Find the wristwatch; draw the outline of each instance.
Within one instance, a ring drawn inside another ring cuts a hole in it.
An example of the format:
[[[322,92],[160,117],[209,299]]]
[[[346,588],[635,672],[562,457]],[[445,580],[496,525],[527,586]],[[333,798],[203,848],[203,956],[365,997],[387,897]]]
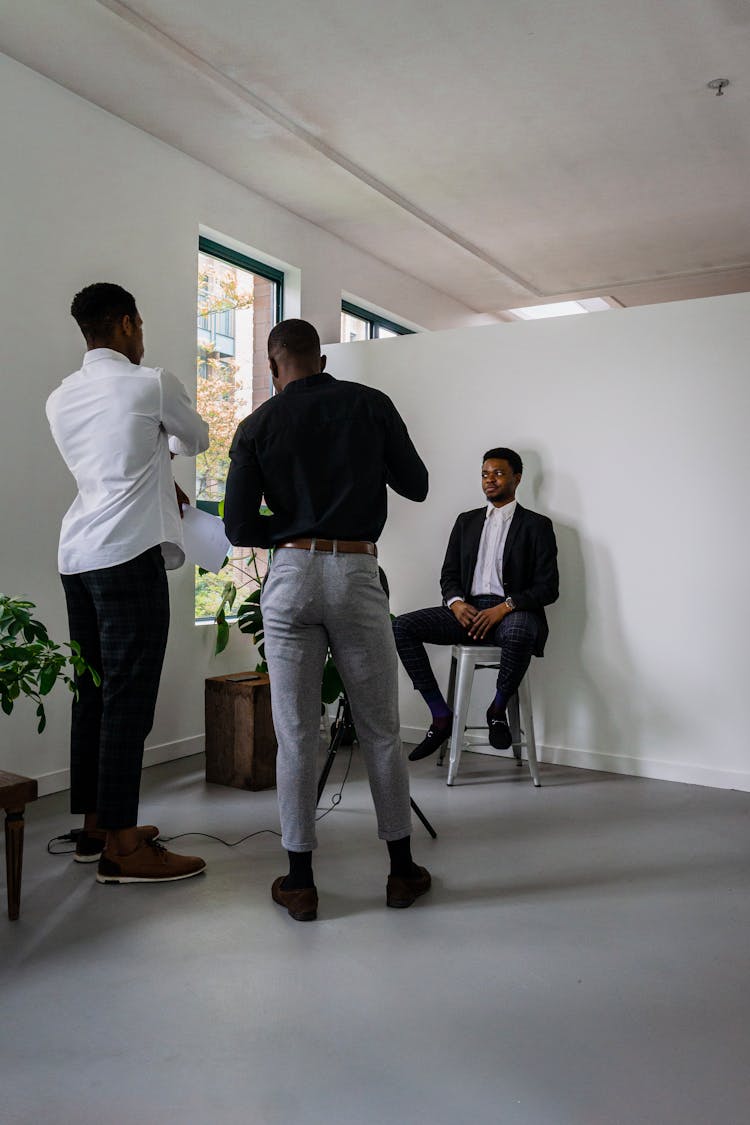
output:
[[[505,604],[511,612],[517,608],[511,596],[508,596],[505,600]]]

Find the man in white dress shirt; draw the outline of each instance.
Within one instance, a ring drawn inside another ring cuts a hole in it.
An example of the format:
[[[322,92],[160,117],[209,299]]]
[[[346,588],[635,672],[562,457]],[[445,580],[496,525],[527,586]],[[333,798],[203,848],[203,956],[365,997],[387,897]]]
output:
[[[514,497],[524,469],[519,454],[504,446],[485,452],[480,476],[487,505],[459,515],[451,534],[441,574],[443,605],[401,615],[393,622],[396,644],[403,666],[430,709],[432,721],[424,740],[409,755],[410,760],[419,760],[435,752],[451,736],[453,716],[433,673],[423,644],[489,644],[503,648],[495,693],[487,712],[490,745],[498,749],[510,747],[512,740],[505,709],[524,677],[532,655],[542,656],[549,629],[543,607],[557,600],[559,589],[556,540],[550,519],[521,507]]]
[[[144,352],[142,321],[132,295],[118,285],[97,282],[77,294],[70,309],[88,344],[82,368],[64,379],[47,401],[46,412],[54,439],[79,491],[62,522],[57,561],[66,597],[71,639],[79,644],[84,657],[102,676],[99,688],[88,674],[77,678],[78,695],[72,706],[71,745],[71,812],[84,814],[83,832],[77,839],[76,862],[98,862],[97,881],[108,883],[172,881],[196,875],[206,867],[201,858],[176,855],[157,842],[158,828],[136,825],[144,742],[152,726],[169,625],[169,599],[166,571],[184,563],[180,508],[170,465],[170,454],[195,455],[208,447],[208,427],[194,409],[182,383],[165,369],[141,366]],[[188,500],[180,491],[180,504]]]

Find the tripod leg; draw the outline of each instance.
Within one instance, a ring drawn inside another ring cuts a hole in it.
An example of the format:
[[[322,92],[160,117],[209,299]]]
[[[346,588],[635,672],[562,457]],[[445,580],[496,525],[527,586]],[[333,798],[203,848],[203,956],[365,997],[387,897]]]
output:
[[[347,709],[341,699],[334,722],[334,732],[329,747],[329,751],[318,782],[316,808],[319,804],[324,789],[340,744],[346,727]]]
[[[410,804],[412,809],[427,831],[433,839],[437,838],[437,834],[433,827],[424,815],[419,807],[412,797],[410,800]]]
[[[328,754],[321,773],[318,783],[316,808],[319,803],[339,747],[344,731],[344,724],[339,724],[331,741]]]
[[[326,761],[324,765],[318,782],[316,808],[319,804],[321,798],[336,755],[337,747],[332,741]]]
[[[345,694],[340,700],[334,724],[334,733],[329,748],[329,752],[318,782],[316,808],[320,800],[337,752],[345,731],[353,722],[349,703]],[[433,827],[414,800],[410,796],[410,805],[415,814],[433,839],[437,838],[437,834]]]

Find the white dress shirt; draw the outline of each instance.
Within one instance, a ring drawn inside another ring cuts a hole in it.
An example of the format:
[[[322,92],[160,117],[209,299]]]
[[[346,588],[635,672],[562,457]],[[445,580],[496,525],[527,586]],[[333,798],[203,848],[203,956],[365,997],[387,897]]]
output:
[[[209,447],[208,425],[198,416],[182,383],[166,370],[133,365],[125,355],[105,347],[86,352],[82,368],[65,379],[46,401],[46,414],[56,443],[77,484],[78,494],[62,520],[58,557],[59,572],[69,574],[107,568],[126,562],[160,544],[167,569],[174,569],[184,562],[182,528],[170,463],[170,452],[193,456]]]
[[[482,530],[470,593],[471,597],[492,594],[504,598],[505,594],[503,582],[502,566],[504,549],[510,524],[518,503],[514,500],[498,509],[491,502],[487,503],[484,526]],[[448,606],[462,599],[455,597],[446,602]]]

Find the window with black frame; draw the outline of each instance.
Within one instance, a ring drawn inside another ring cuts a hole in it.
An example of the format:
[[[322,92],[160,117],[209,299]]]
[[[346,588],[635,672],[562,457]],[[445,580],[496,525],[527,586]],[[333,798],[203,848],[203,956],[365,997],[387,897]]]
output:
[[[401,335],[412,334],[413,330],[397,323],[381,315],[365,309],[345,299],[342,303],[341,322],[341,342],[350,342],[376,339],[391,338]]]
[[[229,466],[228,453],[237,424],[272,394],[266,347],[269,330],[282,318],[284,273],[232,249],[203,238],[199,242],[197,297],[197,409],[210,426],[210,448],[196,458],[196,506],[213,514],[221,514],[226,478]],[[246,572],[248,566],[265,568],[265,552],[255,552],[250,562],[247,549],[233,548],[226,567],[218,574],[200,574],[196,568],[195,621],[213,620],[228,581],[241,588],[252,575]]]

